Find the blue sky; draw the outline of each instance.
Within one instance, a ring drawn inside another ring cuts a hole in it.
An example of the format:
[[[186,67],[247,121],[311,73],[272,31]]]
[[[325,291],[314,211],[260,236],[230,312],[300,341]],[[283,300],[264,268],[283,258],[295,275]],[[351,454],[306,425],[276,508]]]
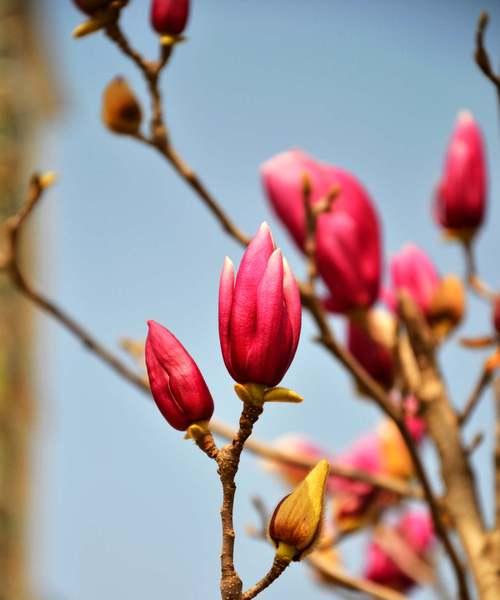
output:
[[[488,148],[491,190],[488,221],[478,246],[481,271],[493,285],[499,285],[496,242],[500,219],[499,145],[495,95],[472,62],[473,34],[479,8],[487,8],[493,17],[488,41],[494,57],[499,55],[500,9],[497,2],[453,1],[405,3],[399,1],[195,0],[188,32],[189,40],[177,49],[163,83],[168,121],[175,145],[244,230],[253,232],[266,219],[298,275],[305,272],[301,260],[263,198],[258,174],[259,164],[277,152],[295,146],[354,172],[370,191],[384,222],[385,251],[389,255],[410,239],[422,245],[437,262],[442,273],[463,271],[459,248],[443,243],[430,217],[430,199],[457,111],[469,107],[483,128]],[[44,200],[40,249],[43,266],[39,283],[112,348],[121,336],[144,337],[146,319],[155,318],[171,328],[196,358],[215,397],[217,416],[234,424],[240,407],[220,356],[217,332],[217,292],[219,271],[226,253],[238,262],[242,251],[224,235],[196,197],[155,154],[130,140],[113,136],[103,128],[99,120],[101,90],[114,75],[123,73],[146,103],[144,84],[124,58],[99,35],[75,42],[69,33],[81,18],[70,2],[44,0],[40,10],[53,61],[58,71],[65,107],[58,122],[47,125],[34,166],[54,169],[61,175],[57,188]],[[218,517],[219,489],[212,464],[163,421],[155,407],[81,348],[77,342],[45,317],[40,317],[39,380],[43,391],[35,450],[34,515],[33,523],[35,583],[42,596],[67,600],[198,598],[218,595]],[[311,339],[315,330],[306,316],[299,352],[284,382],[306,397],[303,406],[271,406],[257,426],[257,436],[268,440],[287,432],[305,432],[336,452],[377,421],[377,410],[354,396],[349,379]],[[263,472],[254,458],[244,458],[239,478],[237,563],[248,585],[262,575],[271,560],[272,549],[247,538],[244,526],[256,520],[249,498],[258,493],[272,506],[284,494],[280,485]],[[473,383],[480,358],[451,345],[443,351],[443,363],[456,404],[463,404]],[[306,568],[294,565],[264,597],[319,600],[332,594],[313,585]],[[124,26],[139,49],[154,56],[157,44],[147,24],[148,1],[136,0],[125,13]],[[485,506],[491,508],[489,444],[475,453]],[[486,330],[489,316],[471,299],[469,317],[461,332],[472,334]],[[469,438],[480,428],[489,433],[492,414],[488,396],[467,430]],[[358,546],[351,546],[346,554],[353,571],[358,568]]]

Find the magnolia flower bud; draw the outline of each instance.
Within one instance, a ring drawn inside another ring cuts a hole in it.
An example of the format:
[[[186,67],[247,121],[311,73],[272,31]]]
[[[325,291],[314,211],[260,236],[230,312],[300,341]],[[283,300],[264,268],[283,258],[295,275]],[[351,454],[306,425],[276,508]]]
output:
[[[133,135],[137,133],[140,127],[142,119],[142,111],[139,103],[135,95],[123,77],[116,77],[108,84],[103,93],[102,112],[102,119],[105,125],[112,131],[116,133]]]
[[[74,4],[83,12],[89,15],[93,14],[97,11],[105,8],[110,5],[113,0],[73,0]]]
[[[467,242],[471,239],[483,222],[486,205],[487,185],[487,169],[482,134],[471,113],[466,110],[459,114],[455,128],[447,151],[442,178],[436,191],[434,211],[436,220],[446,231],[450,235]]]
[[[272,516],[269,527],[269,535],[277,549],[276,553],[278,557],[289,560],[300,560],[308,553],[312,551],[320,536],[322,524],[326,483],[329,471],[329,463],[323,459],[313,468],[307,476],[290,495],[286,496],[277,506]]]
[[[433,296],[427,315],[427,319],[434,333],[438,340],[442,340],[448,335],[460,324],[465,312],[465,306],[466,300],[464,287],[460,279],[453,275],[443,277]]]
[[[301,305],[297,283],[286,261],[275,246],[269,227],[264,222],[244,253],[236,279],[232,262],[226,257],[220,280],[219,297],[219,334],[224,362],[231,376],[240,384],[259,384],[269,387],[276,386],[287,371],[296,352],[301,328]]]
[[[342,169],[317,161],[298,149],[278,154],[262,165],[261,171],[264,188],[272,206],[301,250],[304,251],[306,227],[303,187],[305,174],[310,188],[310,198],[313,205],[323,200],[335,189],[339,190],[330,210],[318,216],[316,231],[316,257],[318,270],[330,293],[326,306],[333,311],[342,313],[369,308],[378,298],[381,273],[381,234],[377,214],[368,193],[354,176]]]
[[[183,32],[186,26],[189,15],[190,4],[189,0],[153,0],[151,4],[151,24],[155,31],[161,35],[178,36]]]
[[[152,395],[160,411],[171,426],[178,430],[185,431],[193,424],[210,420],[214,409],[213,400],[203,377],[199,369],[193,359],[179,341],[170,331],[154,321],[148,321],[149,328],[145,350],[146,364]]]
[[[429,514],[414,510],[410,510],[404,514],[396,524],[386,527],[385,536],[393,540],[389,546],[380,544],[375,536],[368,546],[364,571],[364,578],[401,592],[406,592],[418,584],[418,577],[414,578],[420,570],[420,579],[426,581],[429,577],[429,566],[426,561],[435,541],[432,521]],[[425,568],[425,572],[421,573],[423,567]]]
[[[413,244],[406,244],[400,251],[393,256],[390,262],[391,288],[384,290],[384,299],[391,309],[397,310],[398,294],[403,291],[409,294],[424,315],[427,315],[434,295],[440,284],[440,277],[433,263],[421,249]]]

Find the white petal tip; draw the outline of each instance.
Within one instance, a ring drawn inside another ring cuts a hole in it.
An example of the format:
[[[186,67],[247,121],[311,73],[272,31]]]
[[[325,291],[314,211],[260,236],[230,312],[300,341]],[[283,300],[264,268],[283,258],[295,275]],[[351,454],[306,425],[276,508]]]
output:
[[[474,119],[473,115],[471,111],[467,109],[463,109],[458,112],[457,119],[458,123],[465,123],[474,121]]]

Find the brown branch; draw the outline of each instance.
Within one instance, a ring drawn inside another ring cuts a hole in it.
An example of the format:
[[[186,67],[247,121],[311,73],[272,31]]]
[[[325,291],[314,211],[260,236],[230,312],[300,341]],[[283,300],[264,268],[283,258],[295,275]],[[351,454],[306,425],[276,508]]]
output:
[[[500,581],[494,566],[494,561],[485,550],[487,542],[474,477],[467,453],[461,442],[458,418],[449,401],[437,363],[433,338],[421,314],[409,296],[405,294],[400,298],[400,311],[421,373],[421,384],[416,394],[421,403],[424,416],[431,439],[435,442],[439,454],[442,478],[446,489],[444,503],[467,554],[479,595],[482,600],[490,600],[500,596]],[[467,582],[458,557],[447,536],[443,539],[443,531],[437,531],[444,543],[448,544],[459,583],[461,598],[468,598]],[[431,504],[431,509],[436,508]]]
[[[479,17],[476,30],[476,45],[474,57],[476,63],[487,79],[491,81],[495,87],[497,95],[498,106],[500,112],[500,74],[496,73],[492,67],[490,58],[484,43],[485,32],[489,22],[489,15],[483,11]]]

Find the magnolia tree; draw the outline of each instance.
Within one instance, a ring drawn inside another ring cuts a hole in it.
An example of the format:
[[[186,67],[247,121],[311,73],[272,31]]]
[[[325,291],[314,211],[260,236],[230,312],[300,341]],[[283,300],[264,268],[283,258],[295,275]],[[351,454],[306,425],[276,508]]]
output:
[[[500,390],[496,389],[497,405],[494,464],[495,516],[491,519],[481,511],[470,456],[480,439],[467,447],[461,433],[486,388],[493,386],[500,358],[497,347],[500,331],[500,302],[495,292],[479,277],[474,258],[474,242],[484,220],[487,196],[487,161],[480,127],[470,112],[460,112],[450,139],[434,198],[434,220],[444,234],[462,246],[467,270],[463,281],[454,275],[441,276],[423,249],[408,243],[389,261],[390,284],[382,286],[383,260],[380,217],[368,191],[351,172],[320,161],[299,149],[285,151],[264,162],[261,169],[263,188],[271,207],[305,258],[307,280],[297,280],[275,242],[269,226],[264,222],[252,238],[241,231],[173,146],[163,114],[160,78],[183,38],[189,15],[189,0],[152,0],[150,23],[159,37],[159,59],[150,61],[138,53],[119,26],[127,0],[73,0],[87,18],[73,31],[76,38],[102,32],[145,77],[151,101],[148,132],[144,131],[144,111],[124,78],[114,78],[103,93],[102,118],[106,128],[156,150],[205,204],[226,233],[241,244],[243,251],[237,270],[230,259],[221,257],[218,317],[221,355],[243,409],[236,429],[213,418],[214,402],[198,365],[167,324],[149,321],[144,353],[146,371],[130,369],[60,307],[33,288],[19,267],[19,235],[27,218],[55,177],[50,173],[32,176],[25,206],[4,224],[5,244],[1,266],[22,293],[66,327],[111,368],[152,397],[169,426],[181,432],[215,464],[222,491],[220,595],[223,600],[251,600],[273,584],[293,562],[308,561],[323,585],[330,586],[334,596],[341,588],[383,600],[400,600],[417,587],[435,584],[437,560],[447,557],[454,580],[447,591],[434,586],[436,597],[490,600],[500,599]],[[274,444],[265,444],[250,436],[269,402],[302,402],[300,394],[280,385],[299,345],[303,310],[317,326],[317,341],[353,378],[357,393],[377,404],[382,414],[380,424],[335,457],[307,437],[285,436]],[[246,586],[239,577],[233,517],[240,458],[245,449],[263,457],[270,470],[291,489],[269,515],[257,501],[262,526],[250,532],[275,548],[274,560],[261,580]],[[464,316],[466,290],[481,297],[491,314],[491,329],[461,343],[470,348],[492,348],[466,406],[459,411],[447,393],[446,376],[439,367],[439,351]],[[354,573],[341,560],[342,540],[363,531],[369,536],[362,573]],[[488,17],[482,14],[477,27],[475,60],[500,95],[500,77],[493,71],[483,40]],[[424,439],[436,447],[442,481],[441,491],[436,492],[419,452]],[[337,339],[331,325],[332,314],[345,320],[345,340]]]

